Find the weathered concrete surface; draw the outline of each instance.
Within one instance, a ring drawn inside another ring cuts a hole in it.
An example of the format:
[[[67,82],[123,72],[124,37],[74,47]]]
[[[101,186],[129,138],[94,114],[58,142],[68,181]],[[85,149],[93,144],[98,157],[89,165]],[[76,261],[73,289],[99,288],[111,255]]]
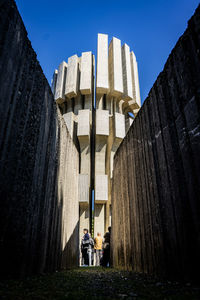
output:
[[[121,97],[123,93],[123,84],[122,65],[122,56],[121,41],[118,39],[114,37],[113,37],[110,43],[109,48],[109,78],[110,94],[113,96],[117,97]]]
[[[141,103],[140,92],[139,83],[138,68],[137,64],[136,57],[133,51],[132,50],[130,54],[131,62],[131,68],[132,78],[133,96],[133,103],[131,103],[132,104],[134,103],[133,109],[137,109],[141,107]],[[130,106],[130,102],[129,104]]]
[[[65,100],[64,91],[65,93],[65,86],[67,70],[67,66],[68,66],[66,62],[64,61],[59,65],[58,72],[56,82],[55,84],[54,82],[55,96],[55,101],[58,103],[63,103]]]
[[[68,64],[66,81],[65,92],[65,96],[69,98],[76,97],[77,95],[79,84],[79,71],[78,67],[79,59],[77,55],[74,55],[68,58]]]
[[[50,88],[33,51],[21,18],[13,0],[0,1],[0,114],[1,118],[0,127],[0,250],[0,275],[4,277],[9,276],[18,276],[55,270],[72,266],[78,263],[78,163],[78,153],[67,130],[64,120],[56,108]]]
[[[81,93],[86,95],[92,93],[92,82],[93,78],[92,56],[92,52],[90,51],[88,52],[84,52],[82,53],[81,62],[81,68],[80,85],[80,89]]]
[[[97,55],[97,65],[96,84],[96,93],[99,94],[105,94],[108,92],[109,86],[108,64],[108,35],[104,34],[98,34],[98,38]]]
[[[132,79],[131,66],[130,51],[130,47],[126,44],[125,43],[122,47],[122,60],[123,74],[124,92],[123,98],[126,102],[127,101],[133,98],[133,94]]]
[[[119,266],[127,268],[132,268],[136,271],[186,279],[199,278],[200,262],[200,146],[200,6],[188,24],[188,28],[176,45],[169,57],[163,70],[158,77],[143,106],[139,112],[128,133],[115,155],[114,166],[112,200],[112,238],[113,260],[114,266]]]

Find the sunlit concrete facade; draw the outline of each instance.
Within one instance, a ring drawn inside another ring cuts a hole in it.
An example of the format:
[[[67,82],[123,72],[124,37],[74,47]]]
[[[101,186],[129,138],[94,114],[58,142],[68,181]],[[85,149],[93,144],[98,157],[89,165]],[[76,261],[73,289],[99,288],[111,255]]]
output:
[[[80,240],[84,228],[88,228],[92,231],[92,207],[94,207],[94,237],[99,231],[103,235],[104,233],[111,224],[111,194],[112,182],[113,160],[115,154],[139,109],[141,104],[140,96],[138,70],[136,58],[134,53],[127,44],[121,45],[121,41],[114,37],[108,44],[108,35],[98,33],[96,79],[95,76],[95,58],[91,51],[82,53],[81,57],[74,55],[68,58],[67,62],[63,61],[54,73],[52,81],[52,90],[56,102],[59,106],[66,124],[69,132],[80,154],[79,169],[79,210],[80,214],[79,223]],[[93,193],[94,199],[91,198]]]

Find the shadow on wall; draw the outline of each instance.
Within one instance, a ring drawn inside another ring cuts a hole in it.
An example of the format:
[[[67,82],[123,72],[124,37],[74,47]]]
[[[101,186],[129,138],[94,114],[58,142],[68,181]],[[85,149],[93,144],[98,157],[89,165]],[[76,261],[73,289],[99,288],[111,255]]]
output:
[[[62,252],[62,260],[61,265],[62,269],[69,269],[75,267],[73,266],[78,266],[79,262],[79,245],[77,242],[77,236],[79,236],[79,222],[78,222],[71,236],[68,240]]]
[[[76,264],[73,251],[78,251],[78,181],[78,153],[70,137],[60,113],[57,109],[48,83],[37,60],[36,55],[32,48],[22,21],[13,0],[0,1],[0,64],[1,68],[0,77],[0,113],[1,117],[0,128],[0,253],[0,276],[4,278],[9,276],[16,277],[56,270],[67,267],[64,263]]]

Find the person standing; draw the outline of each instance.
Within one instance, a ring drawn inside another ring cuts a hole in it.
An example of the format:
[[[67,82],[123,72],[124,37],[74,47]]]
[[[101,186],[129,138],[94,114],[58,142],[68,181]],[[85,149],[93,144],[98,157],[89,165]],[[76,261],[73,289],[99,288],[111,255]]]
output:
[[[89,260],[88,251],[90,243],[90,237],[88,231],[88,229],[84,229],[83,231],[84,235],[81,242],[81,250],[84,262],[84,266],[88,266],[89,264]]]
[[[101,232],[100,234],[98,231],[97,236],[94,240],[94,246],[96,257],[96,266],[100,266],[100,263],[102,255],[102,246],[103,240],[101,236]]]
[[[108,227],[108,232],[106,232],[104,236],[103,249],[103,253],[102,266],[106,267],[109,266],[110,266],[110,243],[111,231],[111,227]]]
[[[94,245],[94,242],[91,236],[91,234],[89,234],[89,244],[87,252],[88,254],[89,262],[89,266],[93,265],[92,264],[92,253]]]

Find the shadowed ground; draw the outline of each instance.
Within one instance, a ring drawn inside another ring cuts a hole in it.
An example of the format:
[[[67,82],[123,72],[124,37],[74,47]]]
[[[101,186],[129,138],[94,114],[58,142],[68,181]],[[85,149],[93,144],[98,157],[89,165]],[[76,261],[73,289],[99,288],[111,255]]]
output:
[[[18,300],[39,299],[46,299],[50,300],[63,299],[145,299],[194,299],[192,300],[200,299],[200,288],[189,283],[183,284],[176,282],[159,281],[154,278],[131,272],[120,271],[115,269],[89,268],[80,268],[69,271],[57,272],[53,274],[46,274],[42,276],[27,278],[23,280],[9,280],[0,282],[0,299]]]

